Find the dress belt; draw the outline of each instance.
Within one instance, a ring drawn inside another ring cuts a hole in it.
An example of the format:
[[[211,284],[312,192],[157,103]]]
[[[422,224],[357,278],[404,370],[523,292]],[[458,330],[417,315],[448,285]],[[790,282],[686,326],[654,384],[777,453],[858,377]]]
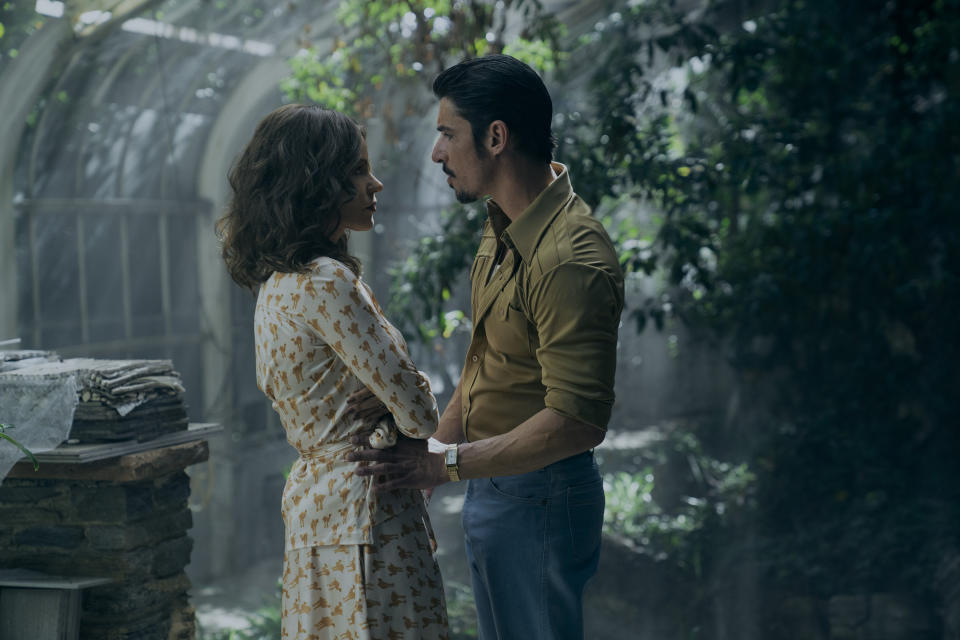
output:
[[[299,456],[304,459],[325,460],[341,452],[356,449],[352,443],[345,443],[341,441],[331,443],[313,448],[306,451],[299,451]]]

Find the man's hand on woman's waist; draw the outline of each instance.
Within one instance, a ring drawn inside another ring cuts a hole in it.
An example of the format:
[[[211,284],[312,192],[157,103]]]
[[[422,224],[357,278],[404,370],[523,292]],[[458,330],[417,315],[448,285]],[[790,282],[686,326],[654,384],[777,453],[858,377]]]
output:
[[[365,463],[360,465],[355,473],[360,476],[373,476],[376,490],[383,491],[399,488],[429,489],[449,481],[443,455],[429,453],[425,440],[409,438],[400,434],[396,445],[387,449],[362,448],[348,454],[345,458],[349,461]],[[360,436],[354,436],[352,443],[359,446],[366,446],[365,440]]]

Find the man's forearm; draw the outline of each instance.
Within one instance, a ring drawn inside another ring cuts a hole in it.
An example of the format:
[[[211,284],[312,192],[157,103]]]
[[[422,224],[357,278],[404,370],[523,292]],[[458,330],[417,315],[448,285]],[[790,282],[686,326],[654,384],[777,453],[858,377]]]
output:
[[[462,479],[520,474],[542,468],[552,463],[593,448],[602,442],[606,433],[598,428],[561,414],[549,408],[545,408],[507,433],[498,436],[461,445],[459,453],[459,471]],[[445,415],[451,409],[449,404]]]
[[[601,429],[558,413],[551,409],[543,409],[508,433],[475,442],[459,444],[459,472],[462,479],[521,474],[542,468],[552,463],[595,447],[604,439],[605,432]],[[347,453],[347,460],[368,463],[360,466],[355,473],[362,476],[383,476],[376,483],[377,489],[385,491],[400,487],[426,489],[448,482],[443,456],[429,452],[423,441],[402,439],[390,450],[363,448]],[[447,407],[435,437],[439,440],[450,443],[463,441],[463,432],[460,421],[459,389]],[[361,445],[360,436],[354,436],[353,444]]]

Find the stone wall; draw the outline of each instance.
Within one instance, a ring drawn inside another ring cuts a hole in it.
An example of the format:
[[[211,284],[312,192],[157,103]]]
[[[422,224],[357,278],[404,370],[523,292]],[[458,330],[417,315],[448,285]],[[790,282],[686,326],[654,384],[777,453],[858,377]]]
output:
[[[190,443],[89,464],[42,464],[39,473],[21,462],[0,485],[0,568],[23,568],[61,576],[107,577],[114,582],[87,590],[83,595],[80,638],[94,640],[189,640],[195,637],[195,616],[187,595],[191,584],[184,570],[189,562],[193,543],[187,533],[193,522],[188,505],[190,486],[184,467],[207,459],[207,442]]]

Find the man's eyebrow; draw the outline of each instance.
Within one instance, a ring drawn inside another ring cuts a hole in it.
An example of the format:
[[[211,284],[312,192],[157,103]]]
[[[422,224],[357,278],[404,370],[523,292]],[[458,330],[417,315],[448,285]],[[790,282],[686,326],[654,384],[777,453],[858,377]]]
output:
[[[453,129],[450,127],[443,125],[438,125],[437,127],[437,131],[442,132],[452,131]]]

